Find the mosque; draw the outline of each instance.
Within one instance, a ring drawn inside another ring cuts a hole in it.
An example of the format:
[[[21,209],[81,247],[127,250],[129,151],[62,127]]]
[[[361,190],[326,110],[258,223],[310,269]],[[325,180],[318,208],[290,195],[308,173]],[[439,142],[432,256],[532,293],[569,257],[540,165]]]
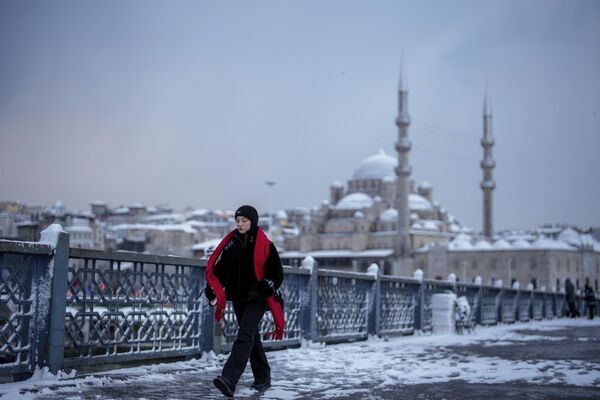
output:
[[[536,287],[559,290],[564,288],[564,281],[568,277],[580,288],[588,280],[597,290],[600,273],[600,243],[590,234],[585,234],[568,227],[541,229],[529,232],[495,233],[493,227],[493,192],[496,186],[493,177],[495,162],[493,158],[492,110],[486,93],[483,110],[483,134],[481,141],[483,156],[480,165],[483,177],[480,186],[483,196],[483,229],[480,235],[465,227],[438,202],[434,200],[432,186],[427,182],[415,183],[411,178],[412,169],[409,160],[411,145],[408,135],[411,120],[408,111],[408,91],[405,78],[401,72],[399,81],[396,156],[387,155],[382,151],[365,159],[359,164],[346,184],[336,181],[330,185],[329,199],[304,217],[297,231],[284,237],[282,259],[286,265],[298,265],[307,256],[311,256],[323,267],[364,273],[372,263],[378,264],[382,273],[389,275],[412,276],[417,268],[422,270],[426,278],[444,279],[452,272],[460,281],[471,282],[479,276],[484,283],[506,286],[532,285]]]

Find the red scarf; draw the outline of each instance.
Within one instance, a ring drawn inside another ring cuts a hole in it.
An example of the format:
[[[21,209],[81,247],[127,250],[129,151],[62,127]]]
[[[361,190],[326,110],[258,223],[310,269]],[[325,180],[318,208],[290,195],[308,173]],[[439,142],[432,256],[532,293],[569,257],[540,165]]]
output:
[[[224,290],[214,273],[214,267],[221,253],[223,248],[232,238],[236,230],[233,230],[225,236],[214,251],[209,258],[206,270],[206,277],[207,281],[217,298],[217,303],[215,311],[215,321],[219,321],[223,318],[226,302],[226,295]],[[257,233],[254,254],[254,268],[257,281],[264,279],[264,269],[266,261],[269,255],[270,245],[270,241],[259,226]],[[283,339],[284,327],[285,324],[283,311],[281,306],[273,294],[265,300],[273,316],[275,327],[275,331],[269,333],[274,340],[279,340]]]

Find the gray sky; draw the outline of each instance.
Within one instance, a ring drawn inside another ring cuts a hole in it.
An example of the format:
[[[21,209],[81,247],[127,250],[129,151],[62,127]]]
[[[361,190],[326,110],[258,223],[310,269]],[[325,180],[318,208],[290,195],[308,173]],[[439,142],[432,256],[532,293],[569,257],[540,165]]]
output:
[[[600,156],[600,1],[256,1],[250,2],[166,1],[0,1],[0,200],[21,200],[30,204],[50,204],[59,199],[71,208],[89,209],[89,201],[104,200],[114,206],[139,202],[149,205],[168,203],[176,208],[234,208],[246,202],[265,210],[270,203],[266,179],[275,179],[275,207],[315,206],[328,197],[332,180],[348,181],[359,162],[381,149],[395,156],[398,71],[403,51],[409,86],[413,179],[432,182],[435,198],[464,224],[481,230],[481,159],[482,103],[487,79],[493,106],[497,189],[494,195],[495,228],[532,228],[546,222],[567,222],[583,226],[600,225]]]

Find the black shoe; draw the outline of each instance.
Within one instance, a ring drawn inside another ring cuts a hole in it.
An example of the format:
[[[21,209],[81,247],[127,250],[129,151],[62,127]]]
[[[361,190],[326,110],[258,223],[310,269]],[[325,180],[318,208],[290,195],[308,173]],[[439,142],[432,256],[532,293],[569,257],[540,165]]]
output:
[[[219,376],[213,380],[213,384],[221,391],[224,396],[229,397],[233,397],[234,395],[235,388],[232,387],[224,377],[220,376]]]
[[[270,379],[262,383],[260,383],[254,382],[251,386],[251,388],[256,390],[259,391],[265,391],[271,387],[271,381]]]

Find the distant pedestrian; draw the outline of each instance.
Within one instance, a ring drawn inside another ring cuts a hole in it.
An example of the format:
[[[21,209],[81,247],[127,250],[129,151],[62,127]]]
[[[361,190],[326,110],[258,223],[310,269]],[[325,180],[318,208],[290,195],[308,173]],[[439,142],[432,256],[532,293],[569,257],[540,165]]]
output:
[[[568,307],[567,316],[573,318],[579,315],[578,311],[575,304],[576,299],[574,286],[568,277],[565,282],[565,292],[566,294],[565,299],[567,303]]]
[[[584,298],[586,305],[586,309],[588,316],[589,319],[593,319],[594,316],[596,312],[596,308],[597,300],[594,291],[589,283],[590,282],[586,282],[584,290]]]
[[[276,340],[282,340],[284,331],[284,317],[281,299],[276,294],[283,280],[283,268],[276,248],[258,225],[259,214],[253,206],[243,205],[235,212],[236,229],[227,234],[210,256],[206,270],[207,286],[204,293],[212,305],[216,299],[215,320],[220,321],[224,314],[226,300],[231,300],[238,323],[237,337],[220,376],[213,380],[214,385],[227,397],[233,397],[238,382],[249,360],[254,378],[254,383],[250,387],[262,392],[271,386],[271,371],[262,345],[258,327],[267,307],[271,310],[275,324],[275,331],[271,332],[271,337]]]

